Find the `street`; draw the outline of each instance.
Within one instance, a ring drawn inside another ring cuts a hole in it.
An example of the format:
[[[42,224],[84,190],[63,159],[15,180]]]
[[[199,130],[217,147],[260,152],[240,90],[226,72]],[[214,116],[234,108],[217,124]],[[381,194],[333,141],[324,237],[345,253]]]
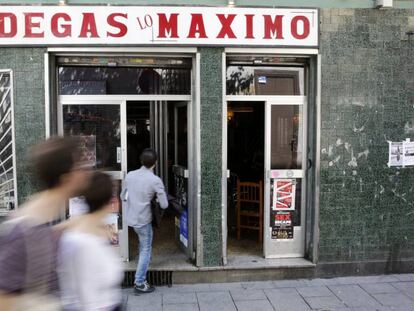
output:
[[[131,288],[123,289],[124,299],[128,311],[136,310],[155,311],[251,311],[301,311],[309,310],[342,311],[414,311],[414,274],[387,275],[358,277],[344,277],[329,279],[311,279],[266,281],[262,282],[231,283],[176,285],[170,288],[166,287],[158,287],[153,294],[136,295]]]

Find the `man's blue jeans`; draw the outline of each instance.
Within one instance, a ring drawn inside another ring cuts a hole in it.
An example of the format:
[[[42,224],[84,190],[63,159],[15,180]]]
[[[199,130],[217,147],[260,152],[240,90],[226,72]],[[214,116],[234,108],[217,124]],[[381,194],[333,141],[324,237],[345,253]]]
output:
[[[137,233],[139,240],[139,258],[136,271],[135,278],[135,284],[140,285],[146,281],[146,275],[151,259],[152,246],[153,236],[153,231],[152,224],[150,223],[138,228],[134,227],[134,231]]]

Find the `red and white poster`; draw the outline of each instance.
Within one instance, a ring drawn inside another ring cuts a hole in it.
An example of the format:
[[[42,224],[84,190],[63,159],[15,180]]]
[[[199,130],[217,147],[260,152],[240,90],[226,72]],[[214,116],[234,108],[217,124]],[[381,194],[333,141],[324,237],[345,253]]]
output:
[[[274,179],[273,201],[272,210],[295,210],[295,206],[296,184],[296,179]]]

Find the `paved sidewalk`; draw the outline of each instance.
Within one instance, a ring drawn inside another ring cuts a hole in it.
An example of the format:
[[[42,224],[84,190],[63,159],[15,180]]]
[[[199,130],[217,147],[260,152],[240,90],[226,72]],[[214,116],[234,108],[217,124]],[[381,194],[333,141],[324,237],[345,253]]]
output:
[[[123,289],[127,311],[224,311],[302,311],[310,310],[349,311],[388,311],[392,310],[405,311],[414,311],[414,274],[389,275],[358,277],[345,277],[329,279],[309,279],[256,282],[182,285],[176,285],[170,288],[166,287],[159,287],[153,294],[135,295],[132,289]]]

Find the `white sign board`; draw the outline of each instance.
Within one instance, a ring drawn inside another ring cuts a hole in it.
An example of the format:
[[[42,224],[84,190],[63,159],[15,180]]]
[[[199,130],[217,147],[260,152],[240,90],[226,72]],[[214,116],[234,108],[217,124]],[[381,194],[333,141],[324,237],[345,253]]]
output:
[[[239,8],[215,7],[192,7],[88,6],[0,6],[0,46],[31,45],[45,46],[68,45],[188,45],[196,46],[203,45],[240,46],[273,46],[316,47],[318,43],[318,32],[319,18],[317,9]]]

